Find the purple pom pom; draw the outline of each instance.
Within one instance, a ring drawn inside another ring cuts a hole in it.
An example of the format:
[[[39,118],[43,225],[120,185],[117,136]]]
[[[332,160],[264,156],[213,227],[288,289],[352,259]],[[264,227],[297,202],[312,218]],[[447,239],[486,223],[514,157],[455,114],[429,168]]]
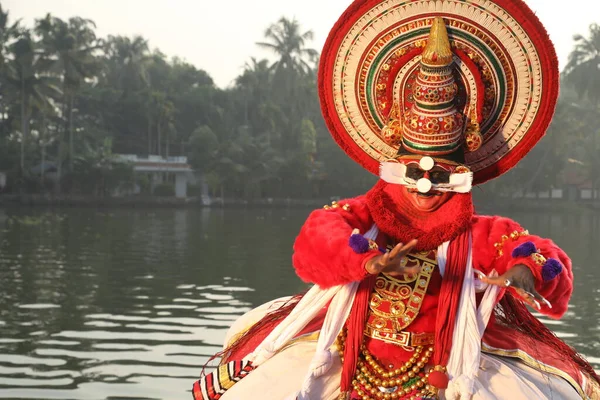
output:
[[[350,247],[352,248],[355,253],[362,254],[368,252],[370,248],[369,247],[369,240],[364,237],[363,235],[359,234],[353,234],[350,236],[349,243]]]
[[[526,257],[530,256],[532,254],[537,252],[536,245],[532,242],[528,241],[520,245],[513,250],[512,255],[513,258]]]
[[[563,267],[559,260],[552,258],[547,259],[542,268],[542,277],[544,281],[549,281],[553,279],[562,272]]]

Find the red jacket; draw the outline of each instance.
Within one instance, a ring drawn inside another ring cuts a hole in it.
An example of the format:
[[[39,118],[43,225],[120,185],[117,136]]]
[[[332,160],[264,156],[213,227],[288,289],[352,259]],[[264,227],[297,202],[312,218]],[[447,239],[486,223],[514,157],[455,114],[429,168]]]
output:
[[[570,260],[564,252],[551,241],[526,232],[524,228],[509,218],[473,215],[469,221],[473,240],[473,268],[489,275],[494,269],[500,275],[516,264],[524,264],[530,268],[536,279],[536,290],[552,304],[552,308],[542,305],[541,313],[553,318],[559,318],[566,312],[573,288],[573,278]],[[350,236],[355,228],[364,233],[374,225],[374,219],[365,196],[339,201],[337,207],[313,211],[302,228],[294,246],[293,264],[299,277],[307,282],[314,283],[323,288],[364,280],[368,275],[364,264],[379,253],[375,251],[359,254],[353,251],[348,242]],[[521,333],[498,326],[492,317],[487,327],[483,340],[482,350],[495,354],[518,357],[526,362],[540,361],[552,367],[552,371],[581,386],[581,374],[569,364],[565,363],[550,344],[534,342]],[[413,332],[431,332],[435,330],[438,296],[442,278],[436,268],[428,288],[419,315],[405,330]],[[562,272],[552,280],[543,281],[541,271],[542,267],[529,257],[512,258],[512,253],[515,248],[527,241],[534,243],[539,252],[545,257],[559,260],[563,266]],[[367,348],[385,365],[397,365],[407,360],[411,355],[398,346],[373,339],[366,339]],[[396,239],[380,233],[377,239],[378,244],[383,247]],[[568,376],[559,372],[566,371]]]
[[[541,238],[532,234],[519,236],[515,241],[509,236],[515,232],[520,233],[526,231],[519,224],[507,218],[492,216],[482,216],[474,215],[471,221],[473,244],[473,267],[488,275],[494,268],[500,276],[517,263],[529,266],[536,278],[536,290],[552,304],[551,309],[543,305],[541,312],[553,318],[560,318],[566,311],[573,287],[573,278],[570,259],[559,247],[550,240]],[[378,254],[376,250],[358,255],[348,246],[348,240],[355,227],[363,234],[375,224],[363,196],[352,199],[340,201],[338,208],[322,209],[313,211],[303,226],[294,245],[293,264],[299,277],[306,282],[314,283],[324,288],[361,280],[368,276],[364,266],[367,261]],[[543,256],[558,259],[564,266],[562,273],[552,280],[544,282],[541,277],[541,267],[528,257],[512,258],[512,251],[521,244],[529,241],[533,242]],[[381,234],[376,241],[383,243],[393,239]],[[500,254],[496,244],[502,244]],[[508,237],[503,240],[503,234]],[[346,209],[342,206],[347,204]]]

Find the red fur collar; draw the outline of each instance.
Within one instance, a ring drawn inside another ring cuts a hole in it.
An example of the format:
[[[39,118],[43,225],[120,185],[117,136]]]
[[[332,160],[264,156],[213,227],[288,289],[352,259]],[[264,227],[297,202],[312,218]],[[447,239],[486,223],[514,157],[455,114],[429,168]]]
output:
[[[455,194],[435,212],[425,213],[416,209],[407,197],[406,189],[399,185],[389,184],[381,180],[366,195],[367,205],[374,221],[382,232],[399,241],[405,243],[413,239],[417,239],[418,243],[416,247],[417,251],[433,250],[443,243],[455,238],[469,227],[474,212],[471,194]]]

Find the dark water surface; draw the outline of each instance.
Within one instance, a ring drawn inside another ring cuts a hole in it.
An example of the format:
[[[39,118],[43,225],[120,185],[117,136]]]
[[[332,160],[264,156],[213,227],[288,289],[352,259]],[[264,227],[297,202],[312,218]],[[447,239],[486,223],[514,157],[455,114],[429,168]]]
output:
[[[290,261],[292,242],[309,209],[281,210],[126,210],[60,209],[52,211],[38,209],[0,210],[0,398],[81,400],[124,399],[190,399],[189,389],[209,355],[219,350],[228,325],[245,311],[270,299],[298,292],[307,287],[294,276]],[[510,215],[533,233],[553,238],[573,258],[577,288],[568,313],[561,321],[546,321],[563,338],[588,357],[596,366],[600,366],[600,268],[597,251],[600,247],[600,212],[578,211],[574,212],[516,213]]]

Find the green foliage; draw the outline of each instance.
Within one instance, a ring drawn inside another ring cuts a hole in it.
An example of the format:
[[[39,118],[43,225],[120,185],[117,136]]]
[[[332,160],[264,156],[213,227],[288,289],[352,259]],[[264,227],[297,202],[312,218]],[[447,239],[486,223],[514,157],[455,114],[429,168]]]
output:
[[[201,173],[210,168],[215,161],[219,147],[218,138],[209,126],[204,125],[197,128],[190,136],[188,150],[188,159],[191,166],[197,171]]]
[[[589,37],[574,35],[575,46],[569,57],[569,61],[563,74],[566,86],[573,90],[579,102],[572,101],[573,116],[571,134],[575,133],[571,146],[572,151],[578,151],[575,159],[580,166],[570,165],[570,176],[577,175],[573,167],[582,171],[586,179],[590,183],[595,197],[595,190],[600,183],[600,178],[597,172],[600,167],[600,162],[597,156],[600,142],[599,138],[600,132],[599,126],[600,114],[600,25],[593,23],[589,28]]]
[[[302,155],[311,160],[316,153],[316,142],[317,136],[316,131],[314,125],[311,120],[305,118],[301,121],[300,136],[299,140],[300,144],[300,148]]]
[[[576,90],[580,98],[586,98],[596,105],[600,100],[600,80],[598,79],[600,60],[600,25],[593,23],[589,28],[589,38],[579,34],[574,36],[575,45],[573,50],[569,56],[569,61],[564,71],[565,82]]]
[[[71,188],[74,192],[102,197],[113,194],[117,191],[125,191],[129,190],[133,187],[134,179],[134,172],[131,164],[118,160],[112,152],[112,140],[106,137],[103,142],[92,147],[88,145],[74,160],[74,167],[69,176],[72,187]]]

